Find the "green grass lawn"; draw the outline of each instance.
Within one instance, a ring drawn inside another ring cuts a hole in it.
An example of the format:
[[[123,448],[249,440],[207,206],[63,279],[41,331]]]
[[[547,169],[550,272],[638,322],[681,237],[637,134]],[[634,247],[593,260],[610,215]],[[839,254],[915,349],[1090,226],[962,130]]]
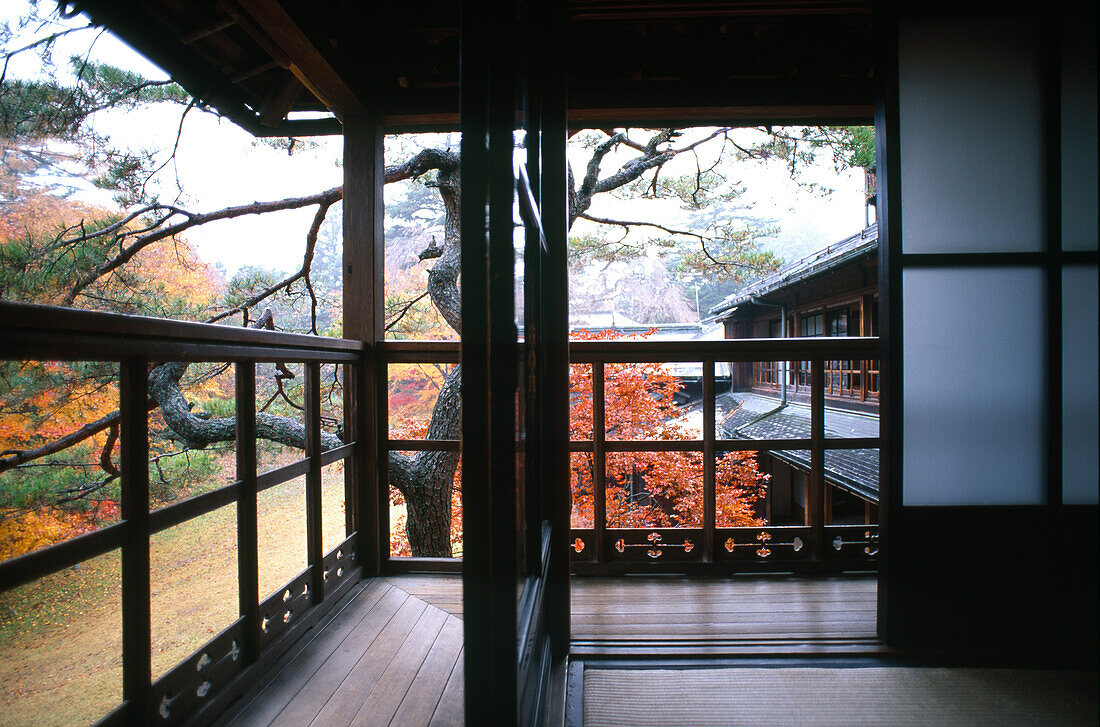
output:
[[[120,555],[114,551],[0,595],[0,724],[6,727],[90,724],[121,703]],[[232,504],[151,537],[152,678],[158,678],[230,624],[238,615],[236,505]],[[306,562],[304,477],[259,493],[260,592],[263,599],[303,570]],[[323,541],[326,552],[344,539],[343,466],[339,463],[323,468]]]

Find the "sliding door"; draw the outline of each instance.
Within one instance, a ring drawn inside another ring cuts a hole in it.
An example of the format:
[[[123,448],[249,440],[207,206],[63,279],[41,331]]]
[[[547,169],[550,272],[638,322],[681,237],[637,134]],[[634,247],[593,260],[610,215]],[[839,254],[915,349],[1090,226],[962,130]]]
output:
[[[889,314],[883,329],[888,361],[883,427],[889,441],[884,466],[889,484],[883,596],[884,634],[896,645],[1003,652],[1017,656],[1095,649],[1097,453],[1097,230],[1095,9],[1059,17],[957,9],[905,13],[884,23],[879,108],[880,223],[884,231],[881,280]]]

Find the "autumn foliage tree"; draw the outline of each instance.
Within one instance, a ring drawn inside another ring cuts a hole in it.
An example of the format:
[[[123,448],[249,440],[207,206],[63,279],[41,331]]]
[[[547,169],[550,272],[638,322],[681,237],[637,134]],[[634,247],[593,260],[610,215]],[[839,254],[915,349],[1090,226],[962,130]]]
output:
[[[43,450],[44,456],[0,474],[0,556],[12,556],[80,534],[117,519],[119,514],[118,467],[118,369],[108,362],[0,361],[0,461],[19,452]],[[0,299],[51,304],[60,304],[68,288],[100,265],[110,249],[110,240],[92,238],[69,247],[63,243],[71,231],[60,220],[78,220],[89,226],[108,226],[119,223],[119,214],[81,204],[19,184],[19,176],[7,165],[2,176],[16,203],[0,209]],[[113,274],[98,279],[79,300],[80,307],[166,317],[193,318],[210,309],[222,282],[185,241],[176,237]],[[197,460],[186,478],[172,456],[179,449],[166,440],[163,421],[152,421],[153,487],[170,480],[181,486],[208,472]],[[87,438],[55,451],[48,451],[52,442],[62,442],[91,422],[107,422]],[[215,395],[213,376],[200,376],[187,386],[200,400]]]
[[[572,527],[593,527],[594,485],[597,477],[603,476],[606,495],[606,525],[610,527],[702,527],[703,464],[700,452],[654,452],[606,453],[606,473],[595,473],[593,453],[579,451],[571,456]],[[669,441],[695,439],[701,434],[683,423],[683,412],[673,399],[682,382],[661,363],[609,363],[604,365],[605,433],[607,440],[628,440]],[[755,505],[763,498],[768,477],[759,470],[755,452],[728,452],[716,462],[717,525],[721,527],[751,526],[765,524],[755,513]],[[591,441],[593,434],[593,393],[591,364],[570,364],[570,439]],[[622,336],[612,331],[576,333],[578,340],[613,340]]]

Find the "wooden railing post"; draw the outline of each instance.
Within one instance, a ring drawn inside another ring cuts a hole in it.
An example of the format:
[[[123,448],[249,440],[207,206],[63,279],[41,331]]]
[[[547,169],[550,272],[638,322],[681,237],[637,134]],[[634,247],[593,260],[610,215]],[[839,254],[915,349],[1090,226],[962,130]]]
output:
[[[595,555],[598,563],[606,558],[605,542],[606,530],[606,456],[605,451],[606,431],[605,408],[605,361],[601,360],[592,363],[593,432],[593,517]]]
[[[148,483],[147,360],[141,356],[123,361],[120,368],[121,452],[121,516],[126,527],[121,549],[123,698],[130,706],[129,721],[142,724],[151,717],[150,696],[151,691],[150,538],[149,493]]]
[[[819,358],[811,361],[811,464],[807,497],[807,506],[806,515],[813,539],[812,556],[815,561],[823,560],[825,552],[824,531],[824,361]]]
[[[715,429],[716,425],[715,376],[715,362],[711,360],[704,360],[702,364],[703,432],[703,515],[705,558],[712,563],[715,559],[716,497]]]
[[[385,365],[378,360],[378,343],[384,339],[384,288],[382,278],[384,254],[384,127],[371,115],[348,115],[343,119],[344,141],[343,252],[343,337],[366,343],[368,348],[349,383],[345,396],[345,428],[352,431],[356,446],[353,466],[344,476],[353,482],[347,489],[353,491],[354,520],[357,532],[356,554],[364,577],[379,575],[383,554],[388,552],[388,538],[380,532],[379,521],[387,516],[388,493],[376,476],[385,466],[385,453],[379,451],[378,444],[385,436],[385,430],[378,431],[377,424],[385,416],[386,388],[378,384],[385,381]]]
[[[243,621],[242,657],[247,665],[258,659],[260,625],[258,571],[258,513],[256,449],[255,362],[250,360],[237,363],[235,371],[237,478],[240,484],[237,506],[238,546],[239,611]]]
[[[310,569],[310,585],[313,604],[320,603],[324,598],[325,585],[324,576],[322,530],[322,477],[321,454],[320,385],[320,365],[315,361],[305,363],[305,455],[309,461],[309,468],[306,475],[307,563]]]

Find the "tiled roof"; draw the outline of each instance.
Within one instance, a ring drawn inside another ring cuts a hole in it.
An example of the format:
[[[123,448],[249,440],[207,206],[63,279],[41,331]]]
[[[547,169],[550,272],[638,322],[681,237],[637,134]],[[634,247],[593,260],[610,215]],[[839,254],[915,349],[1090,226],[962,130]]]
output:
[[[716,436],[727,439],[776,439],[811,438],[809,406],[789,402],[781,408],[779,399],[743,392],[736,392],[720,396],[717,401],[719,412]],[[825,481],[874,502],[878,502],[878,449],[862,449],[858,450],[825,450]],[[879,421],[877,416],[825,408],[825,437],[877,437],[879,433]],[[810,468],[810,450],[774,450],[772,455],[806,470]]]
[[[877,249],[877,222],[858,233],[782,267],[777,271],[740,289],[709,310],[709,315],[715,317],[723,317],[732,313],[737,306],[749,303],[751,298],[770,294],[811,277],[840,266],[847,262]]]

